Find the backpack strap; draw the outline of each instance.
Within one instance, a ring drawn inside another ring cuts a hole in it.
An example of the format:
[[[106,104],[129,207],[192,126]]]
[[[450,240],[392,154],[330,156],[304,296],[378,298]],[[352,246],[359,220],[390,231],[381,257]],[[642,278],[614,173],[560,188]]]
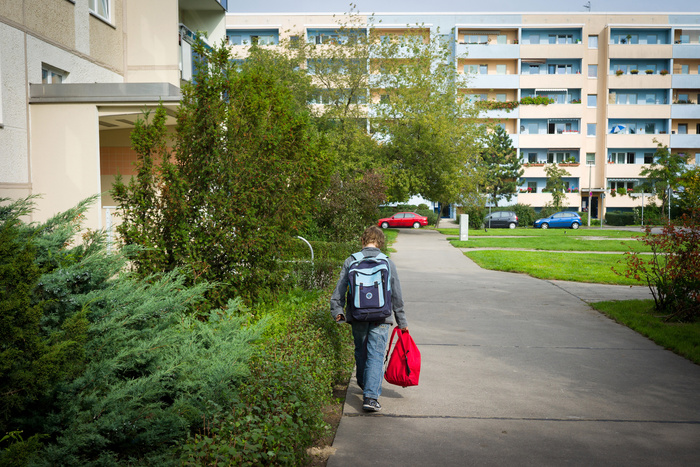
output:
[[[360,261],[364,258],[364,254],[360,251],[360,252],[353,253],[351,256],[355,259],[356,263],[358,261]]]

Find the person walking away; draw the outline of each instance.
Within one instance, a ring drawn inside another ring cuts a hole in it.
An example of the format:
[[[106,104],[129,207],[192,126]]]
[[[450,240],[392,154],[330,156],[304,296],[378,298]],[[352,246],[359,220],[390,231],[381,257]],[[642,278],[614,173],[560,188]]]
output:
[[[389,333],[393,323],[392,313],[399,328],[408,333],[408,326],[404,311],[404,306],[399,278],[394,263],[380,251],[386,242],[383,231],[375,225],[366,229],[361,237],[362,250],[346,259],[341,270],[339,279],[330,300],[331,313],[336,322],[346,322],[351,324],[355,350],[356,376],[358,384],[363,391],[363,410],[374,412],[382,410],[378,400],[382,390],[384,357]]]

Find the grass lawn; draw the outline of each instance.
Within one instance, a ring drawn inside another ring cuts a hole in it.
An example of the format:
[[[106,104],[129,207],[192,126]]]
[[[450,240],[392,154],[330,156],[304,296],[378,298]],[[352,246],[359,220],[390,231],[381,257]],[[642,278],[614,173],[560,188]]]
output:
[[[468,251],[464,254],[474,261],[482,268],[499,271],[524,273],[537,278],[549,280],[560,280],[621,285],[643,285],[634,279],[616,275],[611,269],[613,266],[620,270],[625,266],[621,261],[623,255],[615,254],[583,254],[521,251],[485,250],[483,251]]]
[[[652,251],[641,242],[633,238],[610,240],[588,240],[584,237],[567,236],[543,236],[519,238],[496,238],[482,237],[472,238],[468,241],[461,241],[447,237],[453,246],[460,248],[522,248],[538,250],[581,251],[607,251],[612,252],[639,251]]]
[[[530,228],[502,229],[489,229],[487,232],[482,229],[469,229],[469,237],[486,237],[499,236],[516,237],[520,236],[533,237],[562,237],[566,236],[587,237],[630,238],[644,236],[643,232],[607,229],[598,229],[593,227],[589,229],[581,228],[576,230],[568,229],[546,229],[546,230]],[[459,229],[451,228],[437,229],[441,234],[452,236],[459,236]]]
[[[600,302],[591,304],[594,308],[620,323],[649,338],[659,345],[680,355],[700,365],[700,322],[692,323],[667,323],[653,313],[654,300],[629,300],[631,301],[607,302]]]

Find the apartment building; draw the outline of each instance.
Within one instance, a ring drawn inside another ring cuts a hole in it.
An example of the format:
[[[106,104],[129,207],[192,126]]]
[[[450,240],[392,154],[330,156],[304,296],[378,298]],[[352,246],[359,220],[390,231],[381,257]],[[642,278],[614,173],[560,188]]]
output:
[[[132,175],[136,156],[130,148],[130,133],[135,121],[145,109],[153,109],[161,101],[169,111],[169,124],[174,125],[175,108],[179,105],[181,82],[192,77],[192,44],[196,31],[203,31],[211,44],[225,38],[225,18],[228,0],[43,0],[13,0],[0,2],[0,198],[18,198],[33,194],[40,195],[32,220],[40,221],[75,205],[79,200],[101,193],[100,200],[87,215],[86,226],[92,228],[106,227],[114,209],[109,193],[115,174]]]
[[[502,106],[492,104],[479,117],[497,122],[507,130],[525,167],[515,202],[540,207],[551,201],[551,194],[546,192],[545,164],[554,163],[567,170],[565,204],[569,209],[590,211],[593,218],[599,218],[608,210],[629,210],[650,200],[635,193],[621,195],[620,191],[631,191],[644,180],[639,172],[651,163],[658,142],[669,147],[672,152],[686,155],[688,166],[700,165],[700,13],[676,14],[612,13],[565,13],[422,14],[375,14],[371,20],[383,34],[399,34],[410,25],[417,25],[450,40],[461,87],[472,99],[502,102]],[[337,16],[318,14],[235,14],[226,17],[226,35],[235,50],[253,43],[274,47],[284,38],[290,36],[318,44],[337,39]],[[526,104],[541,97],[550,98],[549,105]]]

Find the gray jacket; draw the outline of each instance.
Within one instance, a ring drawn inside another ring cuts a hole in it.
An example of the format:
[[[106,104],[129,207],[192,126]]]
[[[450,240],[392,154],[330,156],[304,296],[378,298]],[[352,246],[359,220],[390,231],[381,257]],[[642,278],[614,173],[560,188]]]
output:
[[[350,265],[355,259],[350,255],[345,261],[341,270],[340,276],[335,289],[330,300],[331,312],[334,319],[340,314],[344,314],[347,321],[350,322],[353,318],[344,312],[348,286],[348,272]],[[388,260],[390,266],[392,298],[392,306],[394,315],[398,326],[402,329],[408,327],[403,307],[404,307],[400,282],[395,265],[391,260]],[[379,248],[371,247],[362,248],[362,253],[367,257],[372,257],[376,256],[381,252]],[[384,324],[393,324],[393,320],[391,316],[384,320]]]

